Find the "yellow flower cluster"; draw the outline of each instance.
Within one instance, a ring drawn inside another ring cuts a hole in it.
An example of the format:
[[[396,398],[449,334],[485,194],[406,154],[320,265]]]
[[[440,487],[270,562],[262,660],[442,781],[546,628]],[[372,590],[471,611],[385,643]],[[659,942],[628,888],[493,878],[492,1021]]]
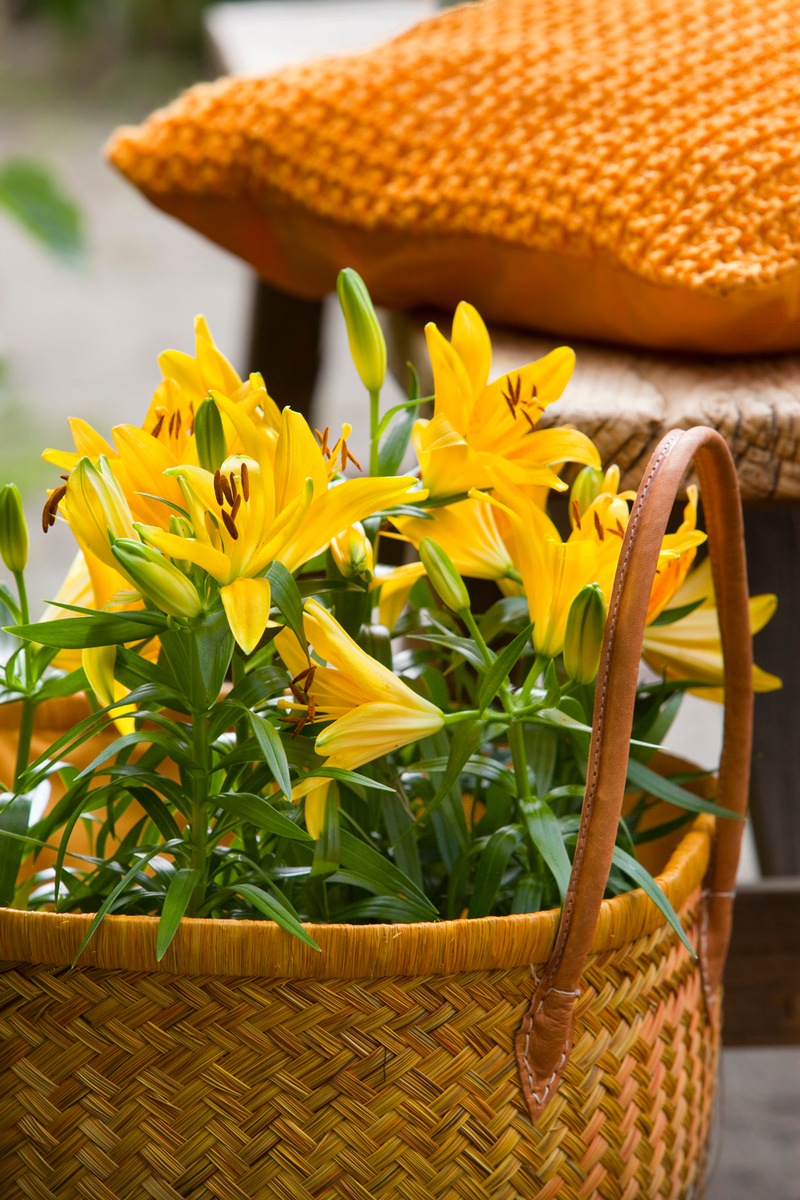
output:
[[[568,427],[537,428],[544,409],[561,395],[571,376],[575,355],[564,347],[489,384],[491,346],[487,329],[474,307],[462,302],[456,311],[450,343],[433,324],[426,329],[435,385],[434,418],[417,422],[413,437],[423,481],[431,496],[462,496],[428,512],[428,518],[393,517],[399,535],[417,548],[422,538],[433,538],[449,555],[459,572],[466,577],[495,580],[504,593],[526,595],[536,653],[551,658],[563,652],[568,615],[573,602],[586,585],[597,585],[608,602],[634,493],[619,492],[619,470],[612,466],[602,474],[597,449],[586,436]],[[723,687],[723,672],[719,630],[710,573],[705,565],[689,573],[705,534],[697,529],[698,489],[690,486],[682,525],[664,538],[649,609],[644,659],[659,673]],[[393,629],[414,583],[426,572],[422,562],[412,562],[378,578],[381,620]],[[557,471],[566,462],[586,464],[571,492],[569,510],[571,533],[564,539],[545,509],[550,491],[566,489]],[[752,632],[764,627],[776,608],[774,595],[751,598]],[[766,691],[781,686],[777,678],[754,667],[755,690]],[[653,624],[667,610],[696,606],[671,624]],[[721,698],[721,692],[702,688],[701,696]]]
[[[349,425],[333,445],[290,409],[279,410],[257,374],[243,382],[217,348],[202,317],[197,319],[195,356],[166,352],[159,361],[163,376],[142,427],[117,426],[110,444],[83,421],[71,421],[75,452],[47,450],[43,458],[67,472],[45,507],[45,529],[61,514],[75,534],[81,552],[58,599],[101,608],[134,608],[148,602],[172,618],[189,623],[221,603],[234,639],[246,655],[256,649],[271,621],[271,563],[295,573],[328,548],[342,575],[378,589],[380,620],[392,629],[415,582],[426,572],[422,560],[374,575],[373,546],[360,522],[400,503],[429,501],[427,516],[394,515],[395,534],[415,547],[432,538],[463,576],[495,580],[503,593],[526,596],[535,653],[549,659],[564,653],[570,610],[580,594],[566,657],[580,665],[579,630],[601,627],[629,517],[631,494],[619,491],[619,471],[612,466],[603,473],[595,445],[570,426],[539,428],[539,417],[562,393],[573,371],[574,355],[565,347],[490,383],[491,343],[477,310],[462,302],[456,311],[450,343],[433,324],[426,331],[435,385],[434,416],[416,422],[411,436],[419,464],[418,476],[347,478]],[[352,769],[442,728],[445,715],[357,645],[318,600],[308,600],[304,609],[305,646],[287,627],[277,634],[275,646],[293,678],[283,715],[323,725],[315,749],[333,767]],[[722,663],[711,579],[704,567],[690,571],[704,534],[697,529],[698,491],[690,487],[682,525],[664,539],[651,598],[645,657],[658,672],[722,686]],[[120,698],[112,650],[83,652],[87,677],[104,702]],[[546,511],[549,494],[567,489],[559,473],[567,462],[583,467],[569,495],[570,533],[564,538]],[[307,795],[307,817],[312,833],[322,826],[329,780],[310,779],[294,793]],[[754,631],[774,612],[774,597],[755,597],[750,604]],[[779,686],[778,681],[755,668],[754,682],[759,691]],[[658,622],[667,609],[685,607],[687,611],[671,624]]]

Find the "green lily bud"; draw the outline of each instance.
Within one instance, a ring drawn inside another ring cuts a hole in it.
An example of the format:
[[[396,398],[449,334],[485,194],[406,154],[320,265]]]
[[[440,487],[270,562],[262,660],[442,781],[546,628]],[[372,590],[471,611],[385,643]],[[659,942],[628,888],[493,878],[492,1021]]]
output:
[[[368,580],[372,578],[374,563],[373,547],[367,537],[364,527],[360,522],[357,522],[331,540],[330,547],[332,556],[340,573],[346,578],[353,578],[357,576],[363,576]]]
[[[115,567],[116,563],[111,551],[111,541],[116,538],[135,539],[132,516],[124,494],[105,456],[100,456],[96,465],[87,456],[79,460],[70,475],[66,487],[66,495],[68,506],[68,522],[79,543],[108,566]]]
[[[179,618],[190,619],[196,617],[202,609],[202,603],[197,590],[192,583],[174,564],[155,549],[132,539],[117,539],[112,546],[113,555],[120,568],[144,597],[150,600],[166,614]]]
[[[420,558],[432,584],[445,606],[456,612],[460,612],[470,607],[469,596],[464,582],[446,551],[432,538],[423,538],[418,547]]]
[[[576,517],[580,518],[602,491],[604,479],[604,472],[600,469],[589,466],[585,466],[577,475],[570,491],[570,511],[573,525],[577,524]]]
[[[228,454],[221,415],[215,402],[209,397],[202,401],[196,412],[194,431],[199,464],[206,470],[213,473],[222,465]]]
[[[349,267],[340,271],[337,280],[337,293],[345,320],[351,355],[364,386],[371,392],[378,392],[383,385],[386,372],[386,344],[367,287],[356,271]]]
[[[581,684],[591,683],[597,675],[603,639],[607,609],[605,596],[597,583],[585,586],[576,596],[571,605],[567,619],[563,653],[564,668],[572,679]]]
[[[0,554],[8,570],[17,575],[26,568],[28,556],[28,532],[19,490],[15,484],[9,483],[0,488]]]

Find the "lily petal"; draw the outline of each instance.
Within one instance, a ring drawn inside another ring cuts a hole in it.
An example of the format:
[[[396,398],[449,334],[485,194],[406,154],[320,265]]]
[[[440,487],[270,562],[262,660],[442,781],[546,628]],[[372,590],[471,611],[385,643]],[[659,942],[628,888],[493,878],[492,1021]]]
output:
[[[220,589],[220,595],[229,625],[235,640],[245,654],[250,654],[255,648],[263,635],[269,621],[271,602],[271,589],[269,581],[265,578],[239,578]]]

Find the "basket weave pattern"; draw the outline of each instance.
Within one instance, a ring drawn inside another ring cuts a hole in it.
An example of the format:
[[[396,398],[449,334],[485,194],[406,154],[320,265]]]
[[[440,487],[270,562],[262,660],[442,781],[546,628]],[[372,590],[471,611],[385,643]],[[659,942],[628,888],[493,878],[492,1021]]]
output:
[[[578,1006],[574,1047],[560,1090],[534,1129],[520,1092],[513,1042],[533,989],[530,966],[461,973],[337,980],[224,977],[8,963],[0,979],[0,1159],[4,1198],[120,1200],[241,1200],[276,1196],[292,1200],[425,1200],[463,1197],[468,1200],[551,1200],[555,1197],[687,1197],[699,1194],[714,1095],[719,1036],[706,1017],[696,965],[671,931],[661,927],[625,946],[592,955]],[[691,937],[696,939],[697,888],[682,910]]]

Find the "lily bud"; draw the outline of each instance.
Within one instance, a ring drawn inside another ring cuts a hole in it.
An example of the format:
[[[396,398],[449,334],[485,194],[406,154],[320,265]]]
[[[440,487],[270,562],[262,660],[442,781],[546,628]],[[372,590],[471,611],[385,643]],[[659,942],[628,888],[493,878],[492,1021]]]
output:
[[[199,465],[213,474],[222,465],[228,454],[221,416],[216,404],[211,398],[206,398],[199,406],[196,413],[194,430]]]
[[[333,538],[330,544],[331,553],[338,569],[345,578],[352,578],[362,575],[368,582],[372,577],[374,566],[373,548],[361,523],[357,522],[342,533]]]
[[[386,372],[386,345],[367,287],[357,272],[349,267],[340,271],[337,280],[337,293],[345,320],[351,355],[363,384],[371,392],[378,392],[383,385]]]
[[[432,538],[423,538],[419,544],[418,551],[429,579],[445,606],[456,612],[460,612],[470,607],[469,595],[463,580],[445,550]]]
[[[156,550],[135,539],[120,539],[115,541],[112,548],[115,564],[131,581],[140,593],[167,614],[179,618],[190,619],[196,617],[202,609],[202,603],[197,590],[189,579],[169,560]]]
[[[15,484],[9,483],[0,488],[0,554],[6,567],[13,573],[18,574],[26,568],[28,556],[28,532],[19,490]]]
[[[586,465],[577,475],[570,491],[570,512],[573,525],[577,524],[576,518],[580,518],[602,491],[604,480],[603,470]]]
[[[69,477],[66,487],[67,520],[77,540],[106,565],[117,569],[117,563],[111,549],[111,539],[136,539],[132,517],[126,498],[105,457],[101,456],[96,464],[86,457],[79,460]]]
[[[586,684],[593,682],[597,675],[603,639],[607,609],[605,596],[597,583],[585,586],[576,596],[571,605],[567,619],[563,653],[564,666],[568,675],[579,684]]]

